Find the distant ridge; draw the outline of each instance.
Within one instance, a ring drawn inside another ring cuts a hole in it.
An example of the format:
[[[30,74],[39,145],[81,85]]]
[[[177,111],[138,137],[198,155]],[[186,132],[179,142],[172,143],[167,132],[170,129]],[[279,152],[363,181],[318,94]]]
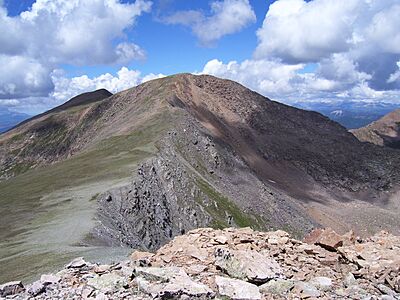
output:
[[[8,131],[12,129],[16,128],[31,121],[52,113],[54,113],[65,110],[72,107],[83,105],[85,105],[103,100],[113,95],[112,93],[105,89],[99,89],[94,91],[90,92],[83,93],[72,98],[66,102],[62,104],[43,113],[37,115],[31,118],[27,119],[8,130]]]
[[[400,108],[389,113],[380,119],[364,127],[350,131],[362,142],[367,142],[381,146],[386,146],[391,148],[400,149]]]

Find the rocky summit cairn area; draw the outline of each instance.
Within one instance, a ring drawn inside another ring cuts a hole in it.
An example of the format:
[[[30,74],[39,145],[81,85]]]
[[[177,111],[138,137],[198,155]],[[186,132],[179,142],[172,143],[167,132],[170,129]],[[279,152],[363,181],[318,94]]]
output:
[[[154,253],[134,251],[129,260],[109,265],[90,264],[80,257],[74,260],[58,273],[49,275],[42,275],[39,280],[25,287],[18,281],[0,285],[0,298],[4,299],[244,299],[248,300],[269,299],[400,299],[400,238],[383,232],[366,239],[356,238],[352,232],[341,236],[329,229],[316,229],[303,242],[292,238],[285,231],[265,232],[257,232],[249,228],[216,230],[205,228],[191,231],[185,235],[177,237]]]

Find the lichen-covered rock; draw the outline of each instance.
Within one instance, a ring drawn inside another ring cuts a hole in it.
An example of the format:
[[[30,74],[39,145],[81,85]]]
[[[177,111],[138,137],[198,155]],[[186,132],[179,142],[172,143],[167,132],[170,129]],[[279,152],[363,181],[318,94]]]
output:
[[[295,282],[291,280],[271,280],[266,283],[260,286],[259,289],[261,293],[266,294],[270,294],[283,296],[288,294],[293,287],[295,286]]]
[[[114,273],[108,273],[110,274],[106,274],[99,276],[98,275],[88,279],[87,284],[87,285],[92,287],[103,292],[106,292],[115,289],[121,288],[126,282],[125,278],[121,276]]]
[[[255,285],[241,280],[228,278],[219,276],[216,276],[215,281],[218,288],[218,292],[220,296],[224,296],[234,300],[261,300],[261,295],[257,286]]]
[[[217,249],[215,254],[216,258],[215,265],[232,277],[248,281],[253,283],[260,284],[264,283],[272,279],[280,278],[284,277],[282,270],[277,262],[273,258],[260,254],[259,252],[250,250],[246,251],[242,250],[236,251],[229,251],[222,249]]]

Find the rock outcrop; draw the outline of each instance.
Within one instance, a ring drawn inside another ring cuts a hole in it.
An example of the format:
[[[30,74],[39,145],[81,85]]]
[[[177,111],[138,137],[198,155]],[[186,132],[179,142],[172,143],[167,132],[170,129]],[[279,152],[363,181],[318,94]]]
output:
[[[391,112],[380,119],[364,127],[350,131],[362,142],[366,142],[374,144],[381,146],[385,146],[393,148],[398,149],[400,148],[400,109],[398,109],[392,112]]]
[[[1,297],[8,299],[233,299],[239,300],[280,299],[400,299],[400,238],[383,232],[365,240],[355,239],[340,246],[325,248],[320,240],[310,244],[291,238],[285,231],[265,232],[257,232],[249,228],[216,230],[205,228],[191,231],[185,235],[177,237],[154,253],[134,251],[129,260],[111,265],[103,265],[87,263],[81,258],[76,259],[55,275],[43,275],[40,280],[24,288],[20,282],[13,282],[0,286]],[[319,230],[318,235],[327,237],[332,234],[332,230]]]

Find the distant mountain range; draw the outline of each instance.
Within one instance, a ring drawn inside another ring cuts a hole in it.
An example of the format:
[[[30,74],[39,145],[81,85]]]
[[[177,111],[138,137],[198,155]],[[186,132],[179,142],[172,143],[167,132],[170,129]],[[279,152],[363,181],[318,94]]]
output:
[[[0,133],[8,130],[16,125],[21,122],[31,117],[31,116],[26,114],[15,112],[13,112],[5,108],[0,108]]]
[[[315,111],[319,112],[342,125],[348,129],[354,129],[363,127],[377,120],[395,109],[399,108],[399,104],[387,103],[373,103],[355,102],[335,103],[313,102],[300,102],[292,104],[296,107],[303,109]]]

